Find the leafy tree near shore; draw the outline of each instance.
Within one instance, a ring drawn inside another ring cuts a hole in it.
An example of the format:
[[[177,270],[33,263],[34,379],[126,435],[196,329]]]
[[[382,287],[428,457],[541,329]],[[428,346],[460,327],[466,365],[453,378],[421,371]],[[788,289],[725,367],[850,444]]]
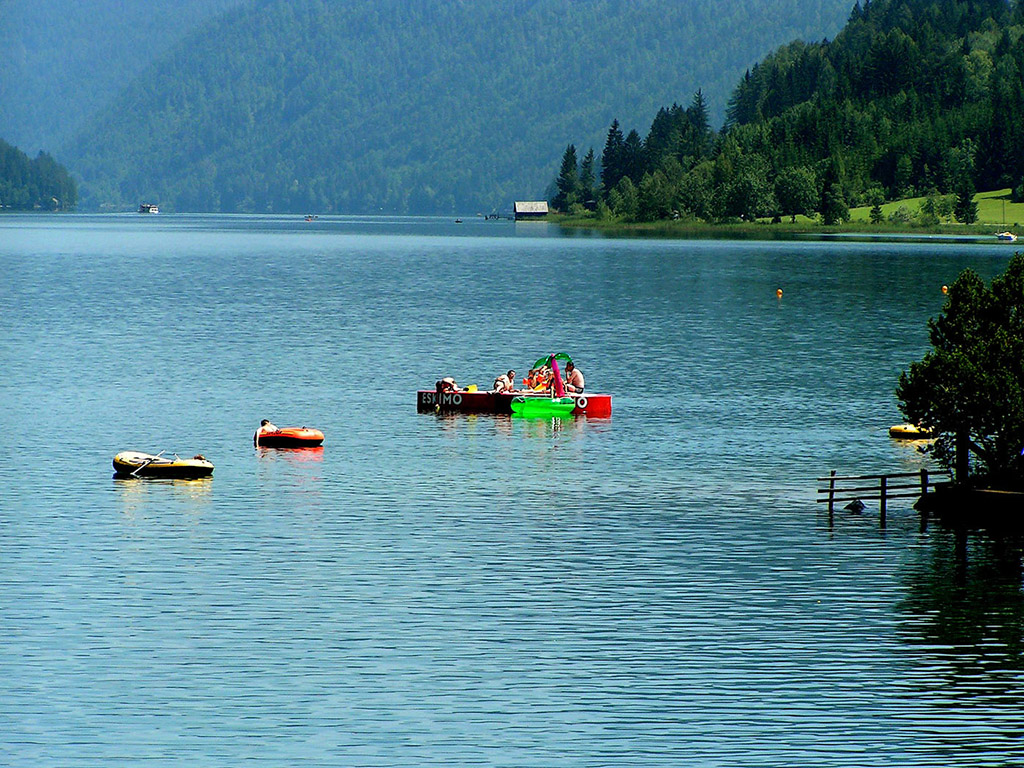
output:
[[[779,215],[790,216],[795,223],[796,215],[809,215],[815,210],[818,202],[817,185],[815,174],[810,169],[803,167],[791,167],[782,170],[775,179],[775,195],[779,205]]]
[[[896,392],[901,411],[910,421],[924,425],[937,433],[935,455],[946,466],[954,470],[957,484],[985,483],[1003,488],[1024,488],[1024,289],[1024,254],[1015,254],[1004,273],[987,286],[974,271],[964,270],[950,289],[941,317],[928,322],[932,350],[900,375]]]
[[[21,210],[67,210],[75,207],[77,200],[77,186],[70,174],[47,153],[41,152],[32,160],[24,152],[0,139],[0,209]]]

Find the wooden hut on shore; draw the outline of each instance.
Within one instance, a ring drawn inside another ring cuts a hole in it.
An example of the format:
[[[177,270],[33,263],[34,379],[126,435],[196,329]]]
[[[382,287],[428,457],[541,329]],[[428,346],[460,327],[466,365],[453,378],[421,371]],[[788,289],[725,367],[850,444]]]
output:
[[[548,213],[548,205],[546,201],[515,201],[514,206],[514,217],[515,221],[528,220],[544,219]]]

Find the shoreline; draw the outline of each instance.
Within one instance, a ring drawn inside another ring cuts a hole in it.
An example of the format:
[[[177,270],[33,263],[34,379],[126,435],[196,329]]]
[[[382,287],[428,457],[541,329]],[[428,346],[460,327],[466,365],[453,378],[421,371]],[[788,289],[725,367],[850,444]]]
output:
[[[823,239],[908,240],[924,240],[976,242],[1015,246],[1016,242],[996,239],[995,232],[1007,226],[989,223],[968,225],[958,224],[943,224],[933,227],[897,226],[856,222],[827,226],[808,221],[795,223],[786,222],[773,224],[766,221],[749,222],[711,223],[695,221],[682,221],[626,222],[550,213],[548,221],[567,230],[590,230],[610,236],[618,235],[631,237],[646,235],[687,239],[791,240],[803,238]]]

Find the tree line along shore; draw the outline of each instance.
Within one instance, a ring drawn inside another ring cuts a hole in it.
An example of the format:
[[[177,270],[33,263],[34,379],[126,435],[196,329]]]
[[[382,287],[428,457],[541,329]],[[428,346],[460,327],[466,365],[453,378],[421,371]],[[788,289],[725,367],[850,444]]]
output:
[[[1010,227],[1024,218],[1017,206],[1024,205],[1024,4],[998,0],[876,0],[855,4],[846,25],[833,41],[784,45],[748,71],[734,89],[722,130],[711,129],[704,95],[699,89],[688,106],[673,105],[659,110],[645,137],[613,120],[600,156],[592,148],[579,158],[575,144],[567,145],[550,197],[551,207],[575,220],[629,224],[666,221],[717,224],[814,220],[830,228],[864,221],[882,229],[913,227],[933,229],[952,224]]]

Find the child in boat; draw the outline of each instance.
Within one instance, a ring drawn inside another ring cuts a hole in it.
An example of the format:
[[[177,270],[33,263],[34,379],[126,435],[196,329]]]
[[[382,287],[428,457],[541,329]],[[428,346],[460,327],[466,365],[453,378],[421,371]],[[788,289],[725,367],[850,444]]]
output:
[[[542,391],[548,389],[553,381],[553,373],[549,366],[545,365],[539,368],[531,369],[527,377],[522,381],[528,390],[537,391]]]
[[[263,419],[256,433],[258,436],[279,431],[279,428],[268,420],[267,419]]]

